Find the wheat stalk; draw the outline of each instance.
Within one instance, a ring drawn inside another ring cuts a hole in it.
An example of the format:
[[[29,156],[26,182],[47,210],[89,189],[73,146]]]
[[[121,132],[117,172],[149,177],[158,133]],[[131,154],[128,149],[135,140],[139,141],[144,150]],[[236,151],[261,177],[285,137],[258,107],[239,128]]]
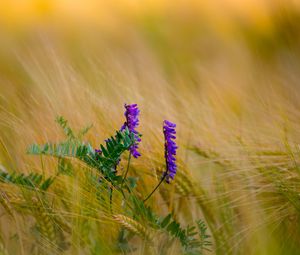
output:
[[[138,222],[124,215],[118,214],[117,215],[113,215],[113,220],[120,224],[128,230],[137,235],[144,238],[148,241],[152,242],[153,238],[153,234],[154,234],[152,230],[147,230],[145,226],[144,226]]]

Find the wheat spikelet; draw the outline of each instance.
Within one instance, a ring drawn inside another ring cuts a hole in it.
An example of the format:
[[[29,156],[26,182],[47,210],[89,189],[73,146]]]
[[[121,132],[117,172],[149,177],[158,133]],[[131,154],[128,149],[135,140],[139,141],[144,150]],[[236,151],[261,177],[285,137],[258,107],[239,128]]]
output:
[[[6,192],[4,193],[3,191],[2,196],[5,197],[8,202],[12,204],[19,205],[24,205],[22,204],[26,203],[26,199],[22,196],[18,194],[11,192]]]
[[[159,189],[159,193],[161,196],[161,197],[166,205],[169,207],[171,203],[170,202],[170,192],[166,189]]]
[[[39,230],[42,236],[47,238],[50,242],[55,243],[56,243],[56,235],[55,230],[52,219],[51,218],[49,215],[49,213],[45,207],[41,204],[42,203],[35,198],[31,200],[32,201],[35,207],[34,209],[35,209],[34,213],[36,218]]]
[[[176,176],[176,179],[174,183],[177,194],[178,193],[183,196],[187,196],[191,195],[192,189],[195,184],[191,181],[192,177],[185,171],[179,171]]]
[[[14,214],[12,212],[12,210],[11,205],[9,204],[6,194],[3,192],[1,192],[0,195],[0,202],[4,208],[8,213],[10,215]]]
[[[176,192],[181,195],[184,196],[188,196],[191,194],[193,185],[195,185],[196,184],[191,181],[192,177],[185,169],[184,166],[179,166],[180,170],[177,171],[175,179],[173,183],[174,183]],[[158,176],[162,176],[164,171],[163,167],[158,167],[156,170],[157,177]]]
[[[58,226],[65,232],[69,234],[71,234],[72,230],[71,232],[71,227],[67,222],[62,216],[58,216],[54,218],[55,221]]]
[[[191,182],[189,178],[186,176],[189,176],[190,177],[188,173],[184,170],[181,168],[180,167],[180,171],[177,172],[176,175],[174,182],[175,188],[177,193],[183,196],[187,196],[190,195],[191,189]],[[161,167],[158,167],[156,170],[156,175],[158,176],[162,176],[164,171],[165,170]],[[165,196],[164,199],[168,197],[166,197],[166,192],[162,195]]]
[[[151,242],[152,242],[153,238],[153,231],[150,231],[146,229],[143,225],[136,221],[126,216],[119,214],[115,215],[113,215],[113,219],[127,229],[132,232],[142,237]]]
[[[12,215],[12,210],[17,208],[14,207],[16,206],[22,206],[26,204],[26,201],[24,197],[20,194],[20,190],[13,185],[7,184],[3,184],[2,182],[1,187],[0,198],[0,202],[7,212]]]

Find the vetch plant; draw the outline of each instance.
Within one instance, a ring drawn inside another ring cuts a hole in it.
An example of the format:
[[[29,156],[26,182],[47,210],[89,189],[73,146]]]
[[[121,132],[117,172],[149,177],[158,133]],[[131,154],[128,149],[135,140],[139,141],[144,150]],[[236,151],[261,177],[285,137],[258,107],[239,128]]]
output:
[[[130,165],[131,156],[137,159],[141,156],[138,145],[141,141],[141,135],[137,130],[139,123],[139,117],[140,111],[137,104],[125,104],[125,121],[120,130],[116,131],[114,135],[105,140],[105,144],[101,144],[95,149],[89,142],[83,142],[82,137],[91,127],[83,129],[78,133],[74,132],[69,126],[67,121],[62,117],[57,118],[57,122],[63,129],[67,138],[65,141],[55,144],[49,142],[43,145],[32,144],[28,150],[28,154],[39,155],[46,155],[58,158],[58,172],[55,179],[50,179],[51,181],[46,181],[48,188],[61,175],[67,175],[72,176],[72,167],[64,165],[69,158],[75,158],[95,170],[100,174],[100,178],[89,177],[95,184],[98,202],[111,209],[105,211],[110,213],[111,220],[122,226],[120,233],[119,239],[123,247],[125,240],[130,240],[130,236],[138,235],[148,242],[152,245],[155,234],[164,233],[168,236],[168,243],[167,247],[176,239],[181,243],[183,254],[202,254],[202,250],[211,245],[209,237],[206,233],[206,228],[204,222],[200,227],[196,225],[192,226],[182,227],[178,221],[174,219],[170,212],[166,217],[160,217],[145,203],[164,181],[169,185],[177,173],[176,155],[178,147],[175,141],[176,137],[176,124],[164,119],[163,124],[164,148],[165,169],[158,184],[148,196],[144,199],[141,198],[142,194],[136,192],[137,182],[137,177],[127,177]],[[128,151],[129,153],[126,170],[123,174],[119,172],[121,158]],[[114,190],[117,190],[122,196],[112,196]],[[123,211],[113,209],[113,206],[118,203],[117,208],[122,208]],[[125,231],[129,231],[132,235],[127,235]],[[28,183],[27,177],[25,181],[21,183]],[[9,178],[15,182],[15,178]]]

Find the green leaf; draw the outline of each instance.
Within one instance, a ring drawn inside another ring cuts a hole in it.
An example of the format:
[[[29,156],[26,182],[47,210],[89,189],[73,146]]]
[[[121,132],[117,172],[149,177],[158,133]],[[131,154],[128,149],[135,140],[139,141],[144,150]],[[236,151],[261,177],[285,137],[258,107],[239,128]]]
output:
[[[73,175],[73,170],[71,164],[68,159],[64,158],[58,158],[58,173],[61,174],[70,176]]]
[[[163,220],[160,225],[162,227],[160,228],[165,228],[169,223],[172,217],[171,213],[170,215],[169,213]]]
[[[133,177],[129,176],[131,177],[127,177],[127,181],[129,185],[130,188],[133,189],[137,186],[137,182],[139,178],[137,177]]]
[[[100,147],[104,156],[107,157],[109,157],[109,154],[105,147],[102,145],[100,145]]]
[[[82,139],[82,138],[86,133],[87,135],[87,133],[93,126],[93,124],[91,124],[87,126],[80,130],[78,134],[78,138],[81,139]]]
[[[73,131],[68,124],[68,121],[63,118],[62,116],[58,116],[56,119],[56,121],[62,128],[64,132],[68,139],[75,139],[75,136]]]
[[[35,188],[43,190],[47,190],[54,180],[52,177],[45,179],[43,175],[36,173],[31,173],[28,175],[26,175],[22,173],[18,173],[14,172],[11,174],[8,173],[0,170],[0,182],[8,183],[22,186],[30,188]]]
[[[46,191],[54,181],[54,178],[49,178],[45,180],[40,187],[40,189]]]

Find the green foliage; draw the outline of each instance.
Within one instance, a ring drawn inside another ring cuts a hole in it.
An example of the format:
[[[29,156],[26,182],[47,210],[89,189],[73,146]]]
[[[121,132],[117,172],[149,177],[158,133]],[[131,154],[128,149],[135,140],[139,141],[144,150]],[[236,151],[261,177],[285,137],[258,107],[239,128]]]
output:
[[[64,132],[67,137],[67,138],[71,140],[76,138],[73,131],[68,124],[68,121],[63,118],[65,117],[59,116],[56,119],[56,121],[62,128]]]
[[[206,250],[210,251],[209,247],[212,246],[212,242],[208,239],[210,239],[210,235],[207,234],[207,227],[204,221],[203,220],[199,220],[195,223],[197,223],[197,225],[200,241],[200,245],[199,247],[201,252],[204,252],[202,251]]]
[[[32,144],[28,149],[27,153],[29,154],[36,155],[47,155],[57,157],[70,157],[83,158],[88,153],[93,151],[92,147],[88,144],[79,144],[76,142],[71,141],[67,141],[65,142],[59,143],[57,144],[47,143],[43,145]]]
[[[58,174],[67,175],[72,176],[73,174],[73,170],[70,160],[69,160],[65,158],[58,158]]]
[[[101,153],[97,153],[89,143],[84,143],[77,137],[82,137],[87,132],[90,127],[82,129],[76,137],[73,131],[68,125],[68,122],[62,117],[60,117],[56,120],[63,129],[67,138],[67,140],[63,142],[55,144],[51,143],[47,143],[43,145],[32,144],[28,149],[27,153],[33,155],[46,155],[60,158],[76,158],[82,161],[89,166],[99,170],[105,177],[107,179],[112,182],[117,182],[121,180],[116,174],[116,167],[121,159],[121,155],[130,148],[130,147],[134,142],[134,137],[127,128],[123,131],[116,131],[116,134],[105,141],[105,145],[100,144]],[[59,166],[59,170],[65,171],[65,169]],[[58,163],[61,164],[62,160]]]
[[[127,182],[130,189],[132,189],[136,188],[138,179],[139,178],[130,176],[128,177],[127,178]]]
[[[183,253],[191,255],[194,254],[203,254],[203,250],[209,250],[207,246],[211,246],[211,242],[207,239],[210,237],[207,233],[207,228],[204,222],[200,220],[196,222],[198,227],[189,225],[184,228],[180,225],[180,223],[173,219],[171,214],[168,214],[167,216],[158,222],[158,226],[162,229],[168,232],[170,236],[179,240],[183,249]]]
[[[43,175],[36,173],[31,173],[28,175],[26,175],[22,173],[21,174],[14,172],[11,174],[8,173],[3,171],[0,171],[0,182],[13,184],[27,187],[32,188],[36,188],[41,190],[46,191],[53,182],[54,181],[54,177],[50,177],[45,179]]]
[[[134,206],[135,217],[141,222],[146,222],[155,229],[159,231],[163,231],[164,233],[168,234],[171,239],[176,239],[180,241],[182,248],[184,254],[193,255],[199,254],[203,254],[203,250],[210,250],[207,248],[213,244],[209,240],[210,237],[207,233],[207,229],[206,225],[204,221],[200,220],[196,222],[196,226],[186,226],[185,228],[180,225],[180,223],[173,218],[172,214],[168,214],[167,216],[162,218],[156,215],[150,207],[145,205],[142,201],[135,197],[132,197],[132,199]]]

